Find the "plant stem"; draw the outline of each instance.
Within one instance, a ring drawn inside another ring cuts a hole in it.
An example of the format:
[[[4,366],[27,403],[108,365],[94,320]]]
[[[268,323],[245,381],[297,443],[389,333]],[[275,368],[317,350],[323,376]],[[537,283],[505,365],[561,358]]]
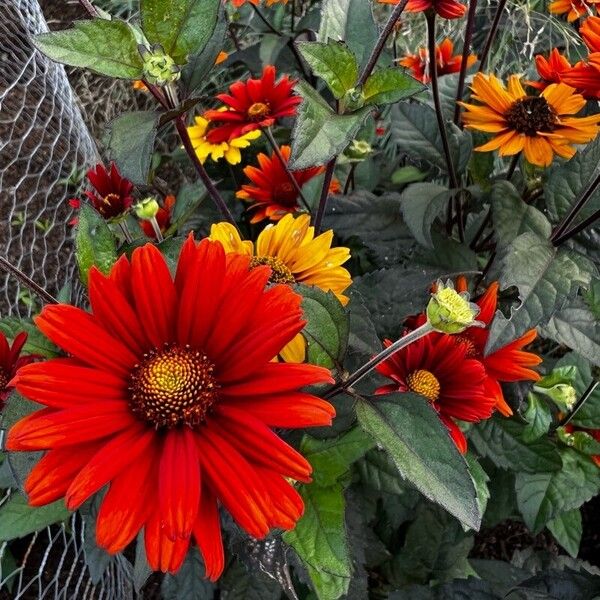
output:
[[[90,1],[91,0],[79,0],[79,1],[81,5],[88,13],[91,17],[95,18],[99,18],[101,16],[100,15],[97,10]]]
[[[600,382],[593,380],[583,393],[582,395],[575,405],[572,411],[564,418],[558,423],[556,427],[564,426],[570,422],[591,396],[600,383]]]
[[[509,165],[508,172],[507,170],[506,180],[510,182],[517,166],[521,155],[521,152],[519,152],[513,156]]]
[[[278,158],[288,178],[298,195],[299,199],[306,209],[310,210],[310,208],[303,194],[300,186],[298,182],[289,167],[288,162],[283,156],[270,128],[264,128],[264,132],[271,147]]]
[[[387,21],[365,66],[358,79],[357,86],[362,86],[371,74],[385,46],[386,42],[396,23],[399,19],[409,0],[401,0],[394,8]]]
[[[582,231],[593,223],[600,218],[600,209],[593,213],[574,227],[566,232],[563,233],[554,239],[552,242],[554,246],[558,246]]]
[[[344,187],[343,191],[343,195],[347,194],[351,186],[351,184],[354,192],[354,176],[357,165],[357,163],[353,163],[350,168]]]
[[[458,82],[454,115],[454,123],[459,126],[461,108],[458,102],[462,100],[466,75],[468,59],[470,53],[474,24],[475,16],[477,5],[477,0],[470,0],[465,31],[464,42],[462,52],[462,59]]]
[[[118,225],[127,243],[131,244],[132,242],[133,244],[133,239],[125,221],[123,220],[118,223]]]
[[[378,365],[385,360],[391,355],[430,333],[435,329],[427,322],[415,330],[405,335],[390,345],[353,373],[345,380],[335,385],[323,395],[326,398],[330,398],[343,390],[347,389],[362,379]]]
[[[337,158],[335,155],[327,164],[320,198],[314,223],[315,236],[319,234],[320,232],[329,194],[329,191],[335,168]]]
[[[198,158],[194,149],[186,127],[183,114],[175,119],[176,126],[179,136],[182,141],[183,145],[199,176],[222,216],[230,223],[239,230],[234,218],[221,195]]]
[[[58,300],[31,279],[17,267],[13,265],[4,257],[0,256],[0,268],[13,275],[24,285],[33,292],[45,302],[51,304],[59,304]]]
[[[499,0],[496,12],[481,55],[479,70],[481,72],[485,69],[491,48],[497,34],[500,21],[507,0]]]

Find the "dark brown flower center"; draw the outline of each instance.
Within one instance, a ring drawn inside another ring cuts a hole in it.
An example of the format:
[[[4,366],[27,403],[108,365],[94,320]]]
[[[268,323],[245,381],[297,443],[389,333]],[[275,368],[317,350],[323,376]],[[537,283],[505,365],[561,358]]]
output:
[[[429,371],[425,370],[418,370],[411,373],[407,376],[406,382],[411,391],[422,395],[429,399],[432,403],[438,399],[441,387],[439,382],[435,375]]]
[[[158,428],[171,428],[183,424],[194,427],[203,422],[207,413],[218,397],[218,385],[213,374],[214,365],[202,351],[193,349],[188,346],[167,345],[163,349],[151,351],[144,355],[143,361],[136,365],[130,377],[130,405],[134,414]]]
[[[1,392],[6,389],[7,385],[8,385],[9,379],[8,375],[4,372],[4,370],[0,368],[0,392]]]
[[[270,107],[268,103],[256,102],[249,107],[247,112],[248,116],[251,120],[260,120],[266,116],[270,113]]]
[[[536,136],[539,132],[548,133],[554,131],[556,124],[556,112],[541,95],[540,97],[525,97],[513,103],[504,116],[508,124],[513,130],[531,137]]]
[[[269,283],[280,283],[291,284],[295,283],[295,279],[290,269],[278,258],[269,256],[256,256],[251,258],[250,269],[262,265],[267,265],[271,267],[271,275],[269,279]]]

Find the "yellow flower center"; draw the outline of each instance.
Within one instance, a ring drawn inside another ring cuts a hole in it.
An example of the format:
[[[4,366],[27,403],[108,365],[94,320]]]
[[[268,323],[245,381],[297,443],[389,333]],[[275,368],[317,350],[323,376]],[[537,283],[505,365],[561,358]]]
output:
[[[203,422],[207,413],[218,397],[218,385],[213,375],[214,366],[202,351],[192,349],[188,346],[167,345],[161,350],[153,350],[144,355],[143,361],[134,368],[130,378],[130,405],[134,414],[158,428],[165,427],[170,428],[183,424],[194,427]]]
[[[291,271],[279,258],[268,256],[254,256],[250,262],[250,269],[262,265],[267,265],[271,267],[271,275],[269,279],[269,283],[280,283],[291,284],[295,283],[295,279]]]
[[[548,133],[554,131],[557,120],[557,116],[554,110],[548,103],[544,97],[525,97],[520,99],[513,103],[504,116],[510,127],[518,132],[531,137],[535,136],[540,132]]]
[[[441,387],[437,378],[430,371],[424,370],[418,370],[411,373],[407,376],[406,382],[409,388],[414,392],[422,395],[429,399],[432,403],[438,399]]]
[[[259,120],[266,116],[270,113],[270,108],[269,104],[260,102],[256,102],[251,105],[248,109],[247,113],[249,118],[253,120]]]

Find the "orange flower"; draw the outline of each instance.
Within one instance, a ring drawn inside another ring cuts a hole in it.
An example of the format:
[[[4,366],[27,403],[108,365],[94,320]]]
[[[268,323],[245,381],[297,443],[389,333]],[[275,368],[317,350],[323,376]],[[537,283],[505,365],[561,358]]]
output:
[[[561,15],[567,13],[567,18],[568,22],[573,22],[582,16],[591,14],[600,0],[555,0],[549,4],[549,9],[551,13]]]
[[[159,208],[155,218],[160,229],[161,233],[165,233],[171,225],[171,218],[173,209],[176,203],[176,199],[174,195],[168,195],[164,200],[163,206]],[[146,236],[153,239],[156,239],[156,234],[150,221],[146,220],[140,220],[140,225]]]
[[[423,12],[432,9],[441,17],[447,19],[454,19],[462,17],[466,11],[466,6],[454,0],[409,0],[405,8],[406,12]],[[378,0],[378,2],[385,4],[398,4],[399,0]]]
[[[96,521],[96,542],[110,553],[120,552],[144,529],[146,555],[153,570],[177,572],[194,537],[203,556],[207,577],[217,580],[224,566],[218,505],[228,510],[240,527],[256,538],[264,538],[272,528],[292,529],[304,510],[302,499],[289,480],[310,481],[310,463],[272,430],[329,425],[335,413],[329,403],[301,390],[308,385],[333,382],[328,369],[306,364],[271,363],[272,358],[303,328],[301,298],[288,285],[267,285],[272,270],[265,265],[250,269],[251,256],[226,255],[222,244],[205,239],[198,245],[190,235],[182,248],[174,279],[161,252],[150,243],[133,251],[131,261],[122,255],[107,277],[92,268],[89,280],[89,296],[93,315],[68,304],[46,306],[36,320],[37,327],[68,356],[22,367],[14,381],[19,393],[47,407],[20,420],[7,434],[8,451],[47,451],[26,479],[25,488],[31,505],[40,506],[64,497],[71,511],[109,484]]]
[[[453,43],[449,38],[445,38],[443,42],[436,46],[436,55],[437,71],[438,75],[444,75],[459,72],[461,68],[462,60],[462,54],[453,55],[454,48]],[[399,61],[399,65],[409,68],[414,77],[424,83],[429,83],[431,79],[429,73],[429,58],[427,48],[419,48],[418,53],[407,55]],[[468,56],[467,67],[471,66],[477,61],[477,56],[473,54]]]

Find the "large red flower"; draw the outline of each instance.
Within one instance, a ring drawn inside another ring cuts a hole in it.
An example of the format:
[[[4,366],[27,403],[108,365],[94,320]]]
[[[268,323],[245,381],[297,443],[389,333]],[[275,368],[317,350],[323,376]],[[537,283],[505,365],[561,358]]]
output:
[[[7,448],[13,451],[48,450],[26,480],[25,488],[31,504],[40,506],[64,497],[71,511],[110,483],[98,513],[96,542],[112,554],[121,550],[144,528],[147,557],[152,568],[175,573],[181,565],[193,537],[204,557],[207,576],[214,580],[222,573],[224,559],[221,539],[218,503],[251,535],[261,539],[273,528],[292,529],[303,512],[303,501],[289,480],[310,481],[311,468],[306,459],[274,433],[272,428],[300,428],[330,424],[335,412],[329,403],[299,389],[315,383],[332,382],[329,370],[311,365],[270,362],[303,327],[300,296],[287,285],[267,285],[271,269],[263,265],[250,270],[250,257],[225,253],[221,243],[204,240],[198,246],[190,236],[183,246],[174,279],[161,252],[150,244],[134,250],[131,261],[122,256],[107,277],[92,269],[88,288],[93,315],[63,303],[46,307],[35,320],[39,328],[69,356],[23,367],[16,376],[15,385],[21,394],[46,406],[17,423],[8,433]]]
[[[253,203],[249,208],[255,212],[250,222],[254,223],[266,219],[277,221],[287,214],[295,212],[298,208],[298,193],[292,184],[279,158],[274,153],[270,157],[260,152],[258,157],[259,167],[248,166],[244,169],[244,173],[250,181],[250,184],[246,184],[236,193],[237,198]],[[292,173],[300,188],[311,179],[323,172],[323,167],[313,167]],[[280,150],[285,162],[289,161],[291,150],[289,146],[282,146]]]
[[[229,87],[230,94],[221,94],[217,97],[229,110],[208,110],[204,116],[216,125],[207,133],[208,142],[218,143],[232,139],[254,130],[271,126],[279,119],[295,115],[297,105],[303,100],[298,96],[293,95],[293,89],[296,82],[285,75],[276,82],[276,71],[274,66],[268,65],[263,68],[262,78],[258,79],[251,78],[246,81],[237,81]]]
[[[453,419],[471,422],[476,422],[490,417],[494,409],[494,400],[485,394],[483,383],[486,375],[484,367],[478,360],[468,357],[468,344],[456,342],[452,336],[436,333],[431,333],[395,353],[376,368],[378,372],[394,381],[392,383],[378,388],[375,393],[380,394],[411,391],[425,396],[434,406],[459,450],[465,454],[467,447],[466,438]],[[384,344],[387,348],[392,343],[387,339]]]
[[[26,332],[20,332],[15,336],[11,346],[4,334],[0,331],[0,410],[2,410],[4,404],[12,390],[12,386],[11,381],[19,369],[25,365],[30,363],[39,357],[35,355],[29,355],[21,356],[21,352],[28,336]]]
[[[133,183],[122,177],[115,164],[111,163],[110,172],[101,164],[97,164],[95,169],[90,169],[87,173],[87,177],[93,189],[84,192],[92,205],[104,219],[108,220],[119,218],[127,212],[133,203]],[[80,206],[81,201],[75,198],[70,200],[71,206],[77,210]]]
[[[406,12],[423,12],[432,9],[441,17],[447,19],[454,19],[462,17],[466,11],[466,6],[455,0],[409,0],[405,8]],[[378,0],[378,2],[385,4],[398,4],[399,0]]]

